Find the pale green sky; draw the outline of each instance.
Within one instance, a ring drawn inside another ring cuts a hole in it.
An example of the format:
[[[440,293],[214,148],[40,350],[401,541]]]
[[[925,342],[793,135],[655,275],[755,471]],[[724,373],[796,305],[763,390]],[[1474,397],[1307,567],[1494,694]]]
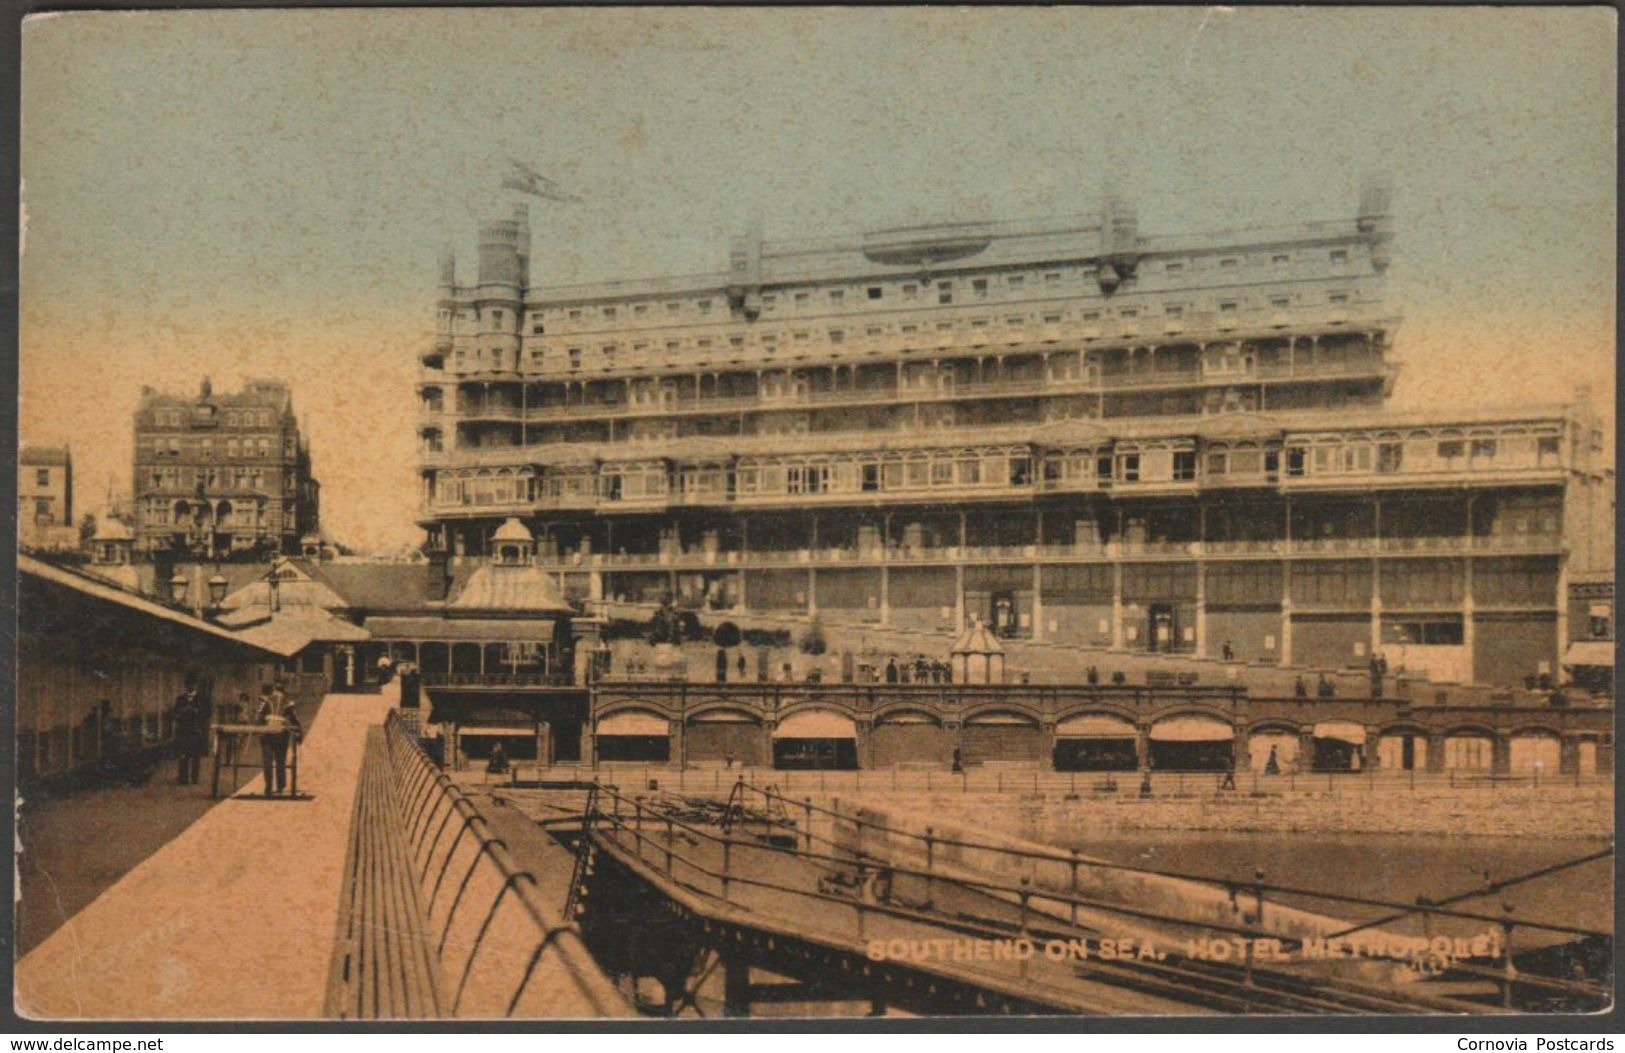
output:
[[[1395,403],[1562,401],[1583,381],[1611,408],[1614,375],[1615,14],[1604,9],[664,10],[229,11],[35,16],[23,31],[23,439],[73,443],[82,507],[99,506],[109,479],[129,487],[131,414],[142,384],[188,391],[208,372],[220,388],[257,374],[287,377],[310,427],[328,529],[354,544],[414,541],[413,392],[417,345],[432,327],[434,260],[441,242],[470,247],[477,220],[507,210],[497,183],[507,156],[523,157],[585,196],[582,205],[533,207],[534,278],[547,282],[721,269],[730,235],[757,209],[769,237],[818,234],[976,210],[999,218],[1092,210],[1108,184],[1133,199],[1146,234],[1350,214],[1366,176],[1387,173],[1396,184],[1396,246],[1389,293],[1406,315],[1396,355],[1405,365]]]

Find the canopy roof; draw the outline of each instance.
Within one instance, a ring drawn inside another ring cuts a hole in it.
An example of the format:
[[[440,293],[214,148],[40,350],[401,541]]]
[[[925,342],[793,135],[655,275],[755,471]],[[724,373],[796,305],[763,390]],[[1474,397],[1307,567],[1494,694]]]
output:
[[[1213,718],[1197,716],[1173,717],[1154,724],[1150,733],[1150,738],[1157,741],[1172,742],[1211,742],[1233,740],[1235,732],[1229,724]]]
[[[1615,645],[1613,641],[1576,641],[1569,644],[1564,654],[1563,664],[1571,666],[1592,666],[1613,668],[1615,661]]]
[[[665,737],[670,733],[668,721],[651,713],[640,711],[618,713],[598,721],[597,736],[654,736]]]
[[[981,655],[1004,654],[1004,648],[995,635],[980,623],[974,623],[954,641],[950,652],[955,655]]]
[[[774,738],[806,738],[833,739],[856,738],[856,728],[854,722],[841,714],[826,710],[806,710],[795,714],[778,724],[773,731]]]

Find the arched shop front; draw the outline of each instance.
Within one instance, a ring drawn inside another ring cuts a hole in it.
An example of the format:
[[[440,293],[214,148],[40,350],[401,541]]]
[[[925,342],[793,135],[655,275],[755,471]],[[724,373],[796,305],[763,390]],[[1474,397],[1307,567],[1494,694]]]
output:
[[[766,762],[761,723],[757,718],[741,710],[712,709],[690,717],[686,723],[684,753],[689,764],[725,763],[730,757],[740,766],[760,766]]]
[[[1314,771],[1360,771],[1366,766],[1365,755],[1366,731],[1363,725],[1347,721],[1325,721],[1315,724],[1313,731],[1314,753],[1311,766]]]
[[[627,762],[668,763],[671,759],[671,743],[669,722],[659,715],[645,711],[623,711],[601,719],[598,723],[596,735],[598,755],[601,762]]]
[[[1542,775],[1557,775],[1561,766],[1561,740],[1556,734],[1539,731],[1530,731],[1513,735],[1509,742],[1510,767],[1514,773],[1532,775],[1538,772]]]
[[[1167,719],[1154,724],[1150,732],[1150,766],[1153,770],[1172,771],[1228,771],[1234,762],[1235,731],[1229,723],[1206,716],[1181,716]]]
[[[1376,764],[1380,770],[1393,771],[1425,771],[1428,766],[1428,737],[1422,730],[1399,729],[1385,732],[1377,739]]]
[[[925,764],[946,765],[951,763],[954,745],[952,737],[935,716],[921,710],[908,710],[888,713],[876,719],[872,732],[871,749],[872,767],[884,768],[910,764]]]
[[[989,762],[1020,762],[1035,763],[1040,760],[1042,736],[1037,721],[1020,713],[1002,711],[978,714],[967,719],[962,726],[962,762],[967,766],[983,764]]]
[[[1069,718],[1056,724],[1053,758],[1056,771],[1136,771],[1139,764],[1137,748],[1138,732],[1134,723],[1120,717],[1101,714],[1089,714]]]
[[[824,770],[854,770],[858,767],[856,726],[852,720],[835,711],[814,709],[797,712],[778,724],[773,731],[773,766],[778,769],[791,770],[817,769]]]
[[[1272,726],[1255,730],[1249,737],[1249,766],[1252,772],[1267,773],[1272,750],[1275,758],[1277,774],[1285,774],[1298,769],[1301,746],[1301,736],[1295,728]]]

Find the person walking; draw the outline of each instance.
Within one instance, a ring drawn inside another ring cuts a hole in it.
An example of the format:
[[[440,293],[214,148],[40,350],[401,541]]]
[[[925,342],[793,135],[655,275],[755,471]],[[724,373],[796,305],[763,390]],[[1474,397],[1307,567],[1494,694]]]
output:
[[[1222,643],[1222,660],[1226,663],[1234,662],[1235,654],[1230,641],[1227,640]]]
[[[1317,693],[1317,697],[1322,698],[1328,698],[1335,697],[1335,688],[1331,681],[1326,677],[1324,673],[1318,674]]]
[[[1294,696],[1301,699],[1308,697],[1308,688],[1302,676],[1298,675],[1295,679],[1294,688]]]
[[[189,676],[186,681],[186,689],[176,700],[172,716],[178,764],[177,782],[182,785],[198,785],[202,757],[207,754],[210,722],[207,703],[202,697],[196,676]]]
[[[296,712],[279,685],[263,684],[254,722],[267,728],[267,732],[260,736],[264,782],[263,790],[265,797],[283,793],[286,788],[290,738],[302,738],[302,730]]]
[[[1279,775],[1281,770],[1278,755],[1278,748],[1272,744],[1270,751],[1264,770],[1266,775]]]

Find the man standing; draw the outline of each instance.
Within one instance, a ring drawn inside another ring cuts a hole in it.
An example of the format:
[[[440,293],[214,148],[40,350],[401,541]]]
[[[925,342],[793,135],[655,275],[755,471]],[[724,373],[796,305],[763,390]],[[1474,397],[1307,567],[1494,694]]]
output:
[[[173,712],[173,722],[178,763],[178,783],[182,785],[196,785],[199,780],[202,757],[208,752],[209,714],[195,675],[188,675],[185,690],[176,700]]]
[[[290,736],[297,737],[303,733],[293,707],[278,685],[265,684],[261,686],[260,701],[255,717],[255,722],[266,727],[268,731],[260,736],[264,779],[263,793],[267,796],[283,793],[287,783],[287,764]]]

